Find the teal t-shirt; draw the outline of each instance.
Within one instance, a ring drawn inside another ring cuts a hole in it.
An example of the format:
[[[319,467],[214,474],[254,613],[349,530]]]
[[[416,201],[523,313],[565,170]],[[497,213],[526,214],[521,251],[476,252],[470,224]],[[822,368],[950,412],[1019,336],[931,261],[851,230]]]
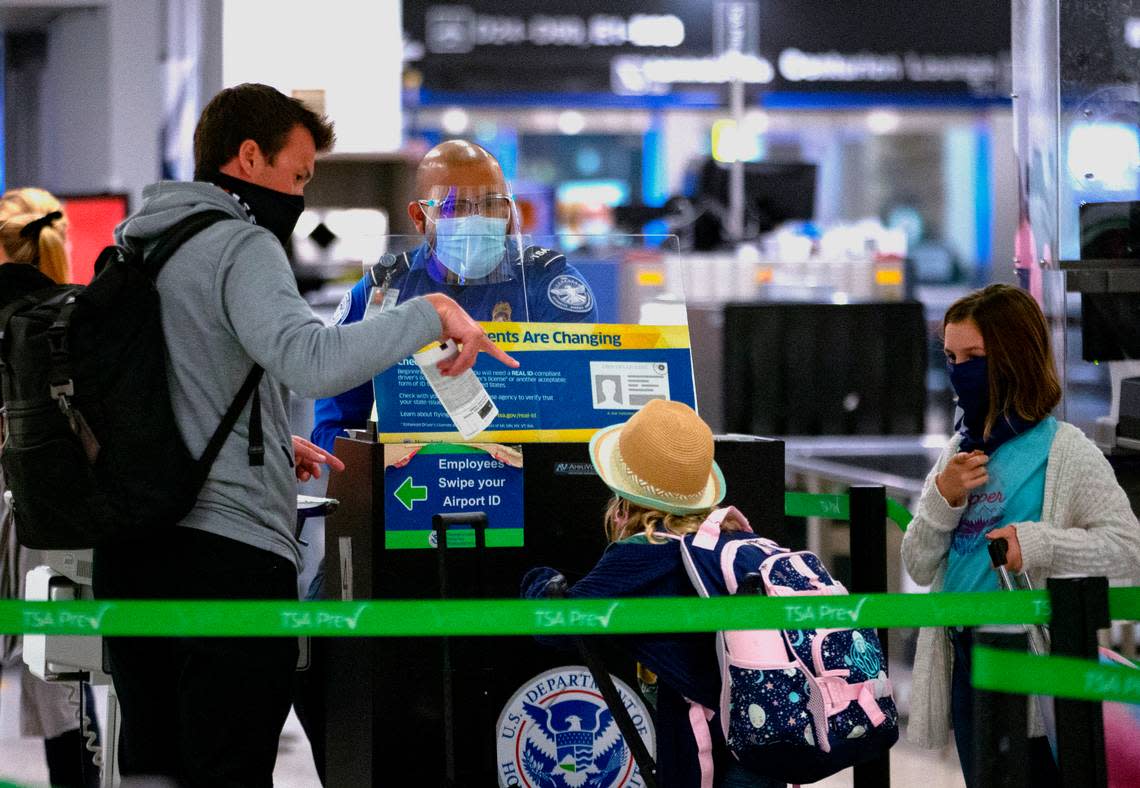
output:
[[[1040,521],[1042,511],[1046,468],[1049,453],[1058,425],[1054,417],[1047,417],[1028,431],[1004,443],[991,457],[987,467],[990,481],[984,486],[968,493],[967,506],[953,532],[943,590],[956,592],[997,590],[999,585],[989,557],[986,533],[1002,526],[1014,523]]]

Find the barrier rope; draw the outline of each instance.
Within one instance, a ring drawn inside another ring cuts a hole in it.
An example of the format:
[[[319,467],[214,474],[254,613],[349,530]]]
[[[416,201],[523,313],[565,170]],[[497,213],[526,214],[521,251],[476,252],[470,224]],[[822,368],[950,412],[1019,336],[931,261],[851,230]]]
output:
[[[1140,670],[1121,665],[1109,664],[1069,657],[1041,656],[975,645],[972,656],[972,683],[975,688],[1025,695],[1036,694],[1091,701],[1110,701],[1134,704],[1140,703]]]
[[[131,636],[317,636],[364,637],[535,636],[693,632],[724,630],[850,627],[887,628],[1044,624],[1051,620],[1049,597],[1046,591],[994,592],[985,593],[871,594],[834,597],[748,597],[562,600],[373,600],[354,602],[211,601],[96,601],[40,602],[0,599],[0,634]],[[974,649],[973,684],[983,689],[1031,695],[1048,686],[1052,695],[1080,699],[1140,703],[1140,670],[1063,657],[1043,657],[978,646]],[[788,516],[849,520],[849,495],[785,493],[785,511]],[[1140,587],[1109,589],[1110,616],[1115,620],[1140,620]],[[912,516],[899,502],[887,499],[887,516],[904,531]]]
[[[559,600],[376,600],[345,602],[218,601],[78,601],[58,602],[0,601],[0,633],[123,636],[347,636],[414,637],[664,633],[726,630],[848,627],[899,628],[1049,623],[1051,610],[1047,591],[1020,591],[1012,592],[909,594],[874,594],[828,597],[749,597]],[[1114,619],[1140,619],[1140,587],[1110,589],[1110,611]]]
[[[795,517],[818,517],[827,519],[850,520],[850,511],[849,494],[816,494],[797,492],[785,492],[785,515]],[[899,502],[891,498],[887,498],[887,517],[904,532],[914,516]]]

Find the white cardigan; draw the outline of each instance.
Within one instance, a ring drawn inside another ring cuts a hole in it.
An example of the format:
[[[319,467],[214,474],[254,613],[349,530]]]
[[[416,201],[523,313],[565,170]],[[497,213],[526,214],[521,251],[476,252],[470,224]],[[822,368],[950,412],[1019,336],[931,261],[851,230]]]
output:
[[[1060,422],[1047,461],[1041,522],[1016,523],[1024,568],[1037,588],[1043,588],[1045,577],[1064,574],[1133,579],[1140,573],[1140,525],[1102,452],[1075,426]],[[960,435],[953,438],[926,479],[915,516],[903,537],[901,558],[914,581],[941,591],[953,532],[966,506],[951,507],[938,490],[934,480],[958,449]],[[947,744],[949,731],[952,649],[944,627],[921,628],[914,667],[908,739],[920,747],[937,748]],[[1032,714],[1031,735],[1044,734],[1037,713]]]

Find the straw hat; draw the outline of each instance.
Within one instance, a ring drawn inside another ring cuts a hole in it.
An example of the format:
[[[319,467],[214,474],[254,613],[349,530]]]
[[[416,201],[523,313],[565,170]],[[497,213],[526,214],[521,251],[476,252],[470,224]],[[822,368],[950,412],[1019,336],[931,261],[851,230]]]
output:
[[[590,443],[591,461],[602,480],[620,497],[642,506],[678,515],[694,514],[712,508],[724,499],[726,488],[722,473],[713,459],[714,443],[711,430],[689,406],[679,402],[656,399],[651,401],[624,423],[605,428],[596,433]]]

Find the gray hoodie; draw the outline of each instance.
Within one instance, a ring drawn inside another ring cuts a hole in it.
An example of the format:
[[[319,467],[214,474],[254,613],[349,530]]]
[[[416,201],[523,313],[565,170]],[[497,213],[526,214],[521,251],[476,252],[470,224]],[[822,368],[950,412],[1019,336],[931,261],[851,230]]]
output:
[[[143,207],[116,229],[117,239],[151,246],[163,232],[192,213],[221,208],[235,219],[214,224],[187,242],[168,262],[158,278],[163,328],[169,355],[168,378],[175,415],[187,446],[195,456],[200,455],[251,368],[257,363],[266,370],[260,388],[265,450],[265,465],[251,468],[248,459],[248,405],[224,445],[192,512],[180,523],[274,553],[300,565],[301,555],[294,536],[296,483],[286,401],[289,389],[307,397],[328,397],[353,388],[439,337],[442,328],[435,309],[424,299],[414,299],[365,322],[344,326],[326,326],[302,299],[282,246],[268,230],[255,225],[235,197],[208,183],[161,182],[145,188]]]

